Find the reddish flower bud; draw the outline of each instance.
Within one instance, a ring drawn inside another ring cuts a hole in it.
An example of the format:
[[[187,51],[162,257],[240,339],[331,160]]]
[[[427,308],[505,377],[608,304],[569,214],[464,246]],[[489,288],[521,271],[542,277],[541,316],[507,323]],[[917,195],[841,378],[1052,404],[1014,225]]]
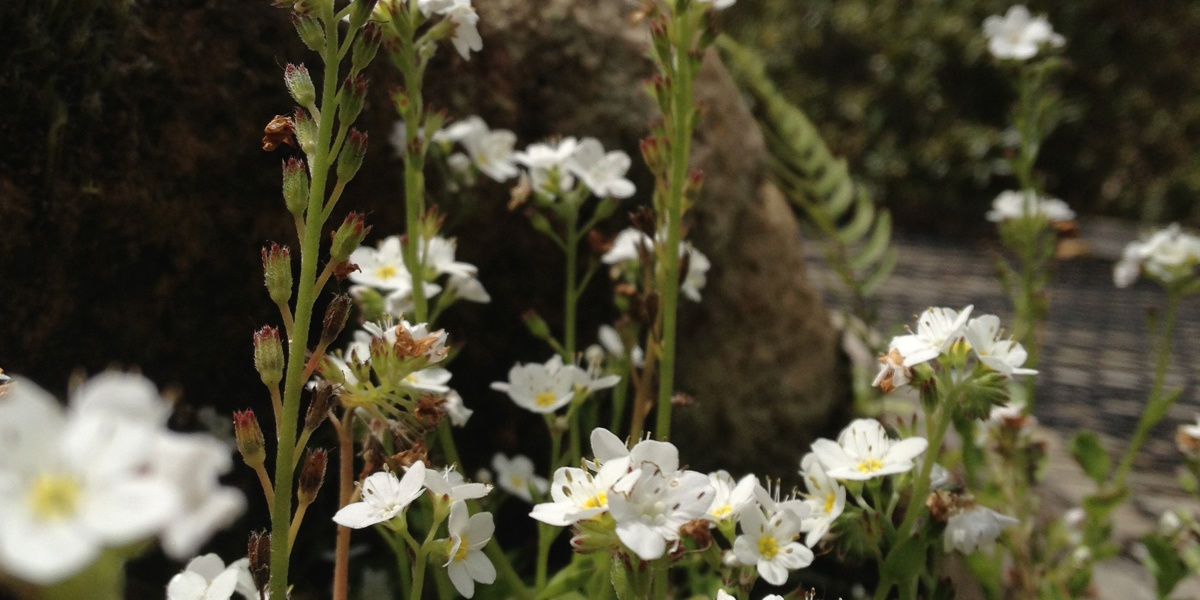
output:
[[[249,569],[253,583],[260,593],[264,592],[269,586],[270,575],[271,537],[267,531],[259,531],[250,533],[248,544]]]
[[[292,293],[293,279],[290,258],[290,252],[287,246],[281,246],[273,243],[270,248],[262,248],[262,257],[264,272],[264,283],[272,300],[278,304],[283,305],[289,301]]]
[[[300,474],[297,489],[297,500],[300,505],[311,504],[316,497],[323,483],[328,460],[328,452],[323,449],[308,449]]]
[[[290,213],[297,216],[302,216],[307,208],[310,190],[309,178],[305,162],[301,159],[289,158],[283,165],[283,194],[286,206]]]
[[[350,181],[355,175],[361,166],[364,159],[368,144],[368,135],[351,128],[338,158],[337,171],[338,182],[343,184]]]
[[[234,411],[233,418],[234,429],[237,447],[247,465],[253,468],[257,468],[263,465],[266,457],[264,437],[256,417],[252,410]]]
[[[331,260],[335,263],[342,263],[347,261],[351,253],[359,247],[372,228],[365,225],[364,217],[361,213],[351,212],[343,223],[333,234],[331,249]]]
[[[319,18],[297,12],[292,15],[293,24],[299,36],[308,48],[323,55],[325,43],[325,37],[324,28]]]
[[[266,326],[254,333],[254,362],[263,383],[270,388],[277,387],[283,377],[284,359],[283,352],[277,328]]]
[[[349,76],[344,80],[339,106],[339,118],[342,123],[353,123],[361,112],[369,85],[368,80],[360,76],[355,77]]]
[[[369,22],[361,31],[352,48],[352,72],[358,72],[365,68],[374,58],[381,43],[383,35],[382,28],[373,22]]]
[[[316,92],[307,68],[302,64],[297,65],[290,63],[285,66],[284,76],[285,84],[296,103],[304,108],[315,104]]]
[[[345,294],[338,294],[329,304],[324,315],[323,326],[320,341],[321,345],[327,345],[333,342],[342,331],[348,318],[352,302],[350,297]]]

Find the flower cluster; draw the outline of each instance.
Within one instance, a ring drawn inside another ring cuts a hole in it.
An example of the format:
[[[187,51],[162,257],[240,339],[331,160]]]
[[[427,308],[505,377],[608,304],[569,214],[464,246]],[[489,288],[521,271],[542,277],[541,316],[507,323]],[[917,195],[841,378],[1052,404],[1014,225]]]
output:
[[[938,358],[947,356],[958,343],[965,341],[980,363],[990,370],[1006,376],[1037,374],[1037,370],[1022,368],[1028,355],[1021,343],[1005,337],[998,318],[992,314],[970,318],[973,306],[968,306],[960,312],[949,308],[929,308],[918,318],[917,332],[895,337],[891,340],[889,353],[880,358],[881,368],[873,384],[887,392],[909,383],[913,376],[912,367]]]
[[[1063,201],[1059,199],[1040,196],[1031,192],[1027,194],[1021,191],[1007,190],[999,194],[993,202],[992,208],[986,215],[987,220],[994,222],[1001,222],[1021,219],[1031,216],[1040,216],[1053,223],[1074,221],[1075,217],[1074,211]]]
[[[1196,265],[1200,263],[1200,238],[1182,231],[1177,223],[1156,232],[1144,241],[1131,242],[1125,247],[1121,260],[1114,266],[1114,281],[1117,287],[1125,288],[1133,283],[1141,273],[1146,273],[1161,283],[1168,285],[1178,280],[1188,279],[1194,277]]]
[[[1064,37],[1054,32],[1052,27],[1046,18],[1041,16],[1033,17],[1024,5],[1016,5],[1011,7],[1004,16],[989,16],[983,23],[984,32],[988,42],[988,48],[992,55],[999,59],[1027,60],[1034,57],[1043,46],[1060,47],[1066,43]]]
[[[0,438],[6,441],[0,461],[0,571],[38,585],[60,581],[84,569],[106,550],[158,537],[166,554],[179,559],[190,558],[215,531],[231,523],[244,510],[245,500],[240,491],[220,486],[217,478],[231,468],[229,447],[208,435],[175,433],[165,428],[172,409],[153,384],[140,375],[113,373],[100,374],[75,389],[65,413],[55,399],[30,381],[17,379],[0,386]]]
[[[456,246],[455,240],[436,236],[421,240],[417,255],[426,272],[415,278],[404,263],[403,242],[399,236],[391,236],[381,241],[376,248],[361,245],[349,255],[349,262],[357,266],[358,270],[350,272],[349,277],[354,284],[349,291],[362,304],[378,293],[383,295],[383,312],[397,319],[413,309],[413,292],[418,280],[422,286],[425,297],[430,298],[443,291],[450,295],[449,302],[460,299],[480,303],[490,303],[490,296],[476,277],[478,271],[475,265],[455,260]],[[443,275],[447,276],[444,287],[432,282]]]
[[[478,30],[478,16],[469,0],[416,0],[417,8],[426,20],[437,14],[450,23],[451,42],[463,59],[469,60],[471,51],[477,52],[482,50],[482,39]],[[409,11],[410,2],[403,0],[382,0],[375,5],[373,20],[387,22]]]

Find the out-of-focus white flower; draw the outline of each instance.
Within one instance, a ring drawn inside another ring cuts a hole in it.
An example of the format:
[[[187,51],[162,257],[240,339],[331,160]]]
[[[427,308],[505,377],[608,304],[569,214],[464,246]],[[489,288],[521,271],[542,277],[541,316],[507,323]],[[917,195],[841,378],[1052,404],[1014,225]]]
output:
[[[460,500],[451,505],[448,523],[448,531],[450,535],[446,562],[447,574],[455,588],[465,598],[473,598],[475,582],[490,584],[496,580],[496,571],[494,566],[482,550],[494,534],[494,523],[492,513],[482,512],[468,517],[468,511],[465,503]]]
[[[918,318],[918,328],[916,333],[894,337],[890,344],[891,348],[899,351],[904,358],[903,366],[910,367],[934,359],[947,350],[963,336],[963,330],[974,306],[967,306],[960,312],[947,308],[929,308]]]
[[[483,118],[476,116],[470,116],[443,129],[432,137],[436,141],[449,143],[458,142],[467,150],[469,158],[479,170],[497,182],[502,182],[517,176],[518,172],[513,156],[516,136],[513,132],[506,130],[490,130]]]
[[[757,508],[748,508],[739,514],[739,523],[743,533],[734,540],[733,550],[741,564],[754,565],[764,580],[773,585],[784,585],[790,572],[808,566],[814,558],[812,551],[807,547],[795,541],[802,529],[802,517],[790,510],[779,510],[769,517]]]
[[[707,257],[688,242],[680,242],[679,255],[687,260],[687,271],[681,284],[681,290],[685,296],[697,303],[701,300],[700,292],[706,284],[706,275],[712,264]],[[640,261],[638,246],[642,246],[648,251],[653,252],[653,242],[650,236],[639,230],[632,228],[628,228],[618,233],[611,247],[601,258],[603,263],[613,265]]]
[[[450,390],[444,397],[443,407],[453,426],[462,428],[473,414],[473,410],[466,407],[462,398],[455,390]]]
[[[712,502],[708,510],[707,518],[714,522],[736,518],[741,510],[751,504],[754,499],[754,490],[759,485],[756,477],[752,473],[735,482],[729,473],[724,470],[720,470],[709,474],[709,480],[714,490]]]
[[[510,459],[501,453],[496,453],[493,457],[492,464],[497,485],[511,494],[522,499],[527,502],[533,503],[531,488],[536,489],[538,493],[544,495],[549,489],[549,483],[546,478],[537,475],[534,464],[531,459],[522,455],[515,456]]]
[[[633,195],[636,190],[634,184],[625,177],[631,163],[630,157],[623,151],[605,152],[599,141],[594,138],[583,138],[563,165],[576,176],[598,197],[627,198]]]
[[[810,548],[814,547],[830,529],[835,521],[844,511],[846,500],[846,490],[834,479],[828,476],[816,455],[810,452],[802,458],[800,473],[807,489],[806,502],[811,510],[803,521],[801,530],[808,532],[804,542]]]
[[[548,143],[533,143],[523,151],[514,152],[513,159],[528,168],[532,188],[542,193],[552,195],[572,189],[574,185],[574,176],[566,166],[577,145],[575,137],[566,137],[552,145]],[[558,185],[553,185],[552,176]]]
[[[955,549],[968,555],[980,549],[988,551],[1004,529],[1018,523],[1017,519],[1001,514],[982,506],[975,506],[952,515],[947,522],[944,534],[944,551],[948,553]]]
[[[935,463],[930,474],[930,489],[935,490],[946,489],[949,484],[953,483],[954,479],[953,474],[939,463]]]
[[[602,325],[599,329],[598,338],[602,347],[612,357],[622,361],[625,357],[625,346],[618,332],[612,326],[606,325]],[[639,346],[635,346],[629,353],[629,358],[633,366],[641,367],[644,363],[644,352]]]
[[[56,400],[29,381],[18,379],[5,385],[5,393],[0,396],[0,439],[5,441],[4,453],[0,453],[0,570],[35,584],[49,584],[66,578],[88,566],[104,548],[131,544],[157,535],[174,519],[186,514],[182,491],[169,479],[147,468],[156,440],[171,434],[157,421],[168,409],[155,409],[153,416],[135,416],[125,412],[132,404],[165,405],[155,390],[146,398],[153,385],[139,376],[111,374],[89,383],[73,400],[71,412],[65,415]]]
[[[1059,199],[1040,196],[1030,192],[1007,190],[999,194],[993,202],[992,208],[986,215],[987,220],[994,222],[999,222],[1024,218],[1030,214],[1044,216],[1049,222],[1062,222],[1073,221],[1076,215],[1065,202]]]
[[[464,60],[469,60],[471,51],[479,52],[482,48],[482,40],[477,27],[479,18],[471,4],[470,0],[455,0],[454,5],[448,10],[444,12],[445,16],[455,24],[455,30],[451,41],[457,51]]]
[[[812,449],[829,477],[848,480],[863,480],[910,471],[913,467],[913,459],[927,449],[928,443],[926,439],[917,436],[897,441],[889,438],[882,424],[873,419],[856,419],[839,434],[837,442],[826,439],[818,439],[812,445]]]
[[[361,485],[362,501],[349,504],[339,510],[332,519],[337,523],[348,528],[359,529],[389,521],[398,515],[425,490],[426,468],[423,462],[418,461],[409,466],[402,479],[390,472],[377,472],[367,477]]]
[[[172,558],[180,559],[192,556],[218,531],[230,525],[245,511],[246,499],[240,490],[219,485],[219,477],[233,469],[228,446],[215,438],[200,434],[168,434],[159,436],[153,445],[150,459],[145,467],[149,473],[153,473],[173,483],[180,492],[183,504],[181,513],[165,526],[160,536],[163,551]]]
[[[447,274],[460,277],[474,277],[477,273],[477,268],[471,264],[455,260],[456,248],[456,240],[435,236],[424,241],[420,249],[422,265],[438,274]]]
[[[474,277],[464,277],[451,275],[447,281],[447,290],[454,294],[456,298],[472,302],[481,303],[490,303],[491,297],[478,279]]]
[[[1196,415],[1197,420],[1196,424],[1183,424],[1178,427],[1176,435],[1176,439],[1177,447],[1181,453],[1190,458],[1200,457],[1200,415]]]
[[[509,382],[492,382],[491,388],[508,394],[511,399],[523,408],[541,414],[551,413],[568,404],[575,397],[575,384],[583,378],[588,378],[586,372],[573,365],[564,365],[561,357],[556,355],[543,364],[533,363],[514,366],[509,372]]]
[[[696,0],[702,4],[709,4],[716,10],[721,10],[733,6],[736,2],[736,0]]]
[[[1196,266],[1200,261],[1200,239],[1181,230],[1177,224],[1173,224],[1168,227],[1153,234],[1146,241],[1131,242],[1125,247],[1122,258],[1114,267],[1114,282],[1117,287],[1124,288],[1132,284],[1140,273],[1144,271],[1163,283],[1169,284],[1180,278],[1192,277]]]
[[[999,318],[993,315],[983,315],[969,321],[965,329],[965,336],[977,357],[989,368],[1010,377],[1016,375],[1037,375],[1037,370],[1022,367],[1028,356],[1026,351],[1020,343],[1010,339],[1000,339],[1001,331]]]
[[[227,600],[237,593],[248,600],[259,600],[249,572],[249,558],[243,558],[226,565],[218,555],[211,553],[191,559],[184,570],[172,577],[167,586],[167,600]]]
[[[1043,44],[1058,48],[1064,45],[1065,39],[1054,31],[1045,17],[1033,17],[1023,4],[1010,7],[1005,16],[989,16],[983,23],[984,33],[988,40],[988,48],[992,55],[1000,59],[1026,60],[1035,56]]]

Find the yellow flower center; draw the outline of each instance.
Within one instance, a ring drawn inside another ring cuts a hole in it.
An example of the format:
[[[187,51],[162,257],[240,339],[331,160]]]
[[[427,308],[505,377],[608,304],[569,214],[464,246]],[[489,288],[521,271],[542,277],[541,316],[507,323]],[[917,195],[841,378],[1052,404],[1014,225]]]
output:
[[[34,515],[43,521],[61,521],[73,516],[77,511],[80,500],[81,492],[79,482],[72,476],[61,474],[46,474],[38,477],[33,483],[28,499],[30,507]]]
[[[869,459],[862,461],[858,464],[857,469],[862,473],[873,473],[882,469],[883,465],[882,461],[875,459]]]
[[[732,511],[733,506],[727,504],[713,510],[711,514],[719,519],[722,519],[729,515]]]
[[[557,397],[552,391],[544,391],[535,396],[535,403],[541,407],[545,407],[553,405],[557,398]]]
[[[516,489],[524,489],[528,487],[524,480],[518,476],[514,475],[510,477],[510,484]]]
[[[598,495],[588,498],[583,507],[589,509],[594,508],[600,508],[607,505],[607,499],[606,492],[600,492]]]
[[[779,552],[776,540],[770,536],[764,536],[759,538],[757,545],[758,552],[765,560],[770,560]]]
[[[835,494],[831,493],[827,495],[824,510],[826,514],[830,514],[835,505],[836,499]]]
[[[383,279],[389,279],[397,276],[398,272],[394,266],[386,265],[379,268],[376,273],[378,278]]]
[[[465,537],[461,538],[461,542],[458,549],[455,553],[452,558],[453,561],[461,561],[466,559],[468,552],[468,542]]]

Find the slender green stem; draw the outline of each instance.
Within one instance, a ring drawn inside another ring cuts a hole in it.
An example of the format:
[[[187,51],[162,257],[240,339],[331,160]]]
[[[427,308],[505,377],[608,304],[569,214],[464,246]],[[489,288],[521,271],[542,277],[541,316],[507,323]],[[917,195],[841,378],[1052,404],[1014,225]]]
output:
[[[689,53],[693,35],[691,19],[686,15],[676,15],[673,23],[676,30],[674,55],[676,80],[672,85],[670,125],[672,130],[670,142],[671,160],[665,218],[667,233],[660,257],[662,273],[659,281],[662,300],[660,305],[661,323],[661,339],[656,430],[657,439],[666,441],[670,437],[671,403],[674,392],[675,359],[680,260],[678,250],[680,244],[684,189],[687,180],[691,146],[694,105],[693,74]]]
[[[566,226],[565,237],[566,269],[566,276],[564,300],[564,339],[563,358],[566,363],[573,364],[575,360],[577,320],[576,314],[578,294],[577,282],[578,256],[578,205],[572,205],[565,213]]]
[[[513,567],[507,556],[494,538],[484,548],[485,553],[496,568],[498,575],[498,579],[502,580],[511,592],[515,593],[518,598],[525,599],[531,597],[531,593]]]
[[[402,42],[410,45],[407,52],[400,52],[401,59],[397,63],[403,77],[408,108],[403,115],[405,122],[406,139],[404,167],[407,245],[403,249],[404,261],[412,276],[413,286],[414,317],[416,322],[425,322],[428,316],[428,304],[424,288],[424,253],[417,250],[424,241],[421,234],[421,219],[425,212],[424,203],[425,186],[424,169],[426,146],[420,135],[423,119],[422,79],[418,56],[415,47],[411,46],[415,32],[411,28],[412,20],[395,19],[393,23],[403,21],[407,24],[400,33]]]
[[[323,106],[325,117],[319,123],[316,156],[311,158],[312,176],[309,201],[301,246],[301,266],[298,284],[293,336],[290,341],[281,421],[277,436],[278,441],[275,465],[275,494],[271,519],[271,596],[277,598],[286,598],[290,553],[289,535],[295,468],[294,458],[301,394],[304,384],[303,374],[316,293],[315,283],[323,222],[319,217],[324,203],[327,179],[332,158],[329,154],[335,106]],[[338,66],[337,61],[328,61],[325,66],[322,101],[334,98],[337,92]],[[325,18],[326,56],[334,56],[338,37],[337,23],[329,18]]]
[[[1178,307],[1182,295],[1176,289],[1168,289],[1166,314],[1159,324],[1159,338],[1155,352],[1155,373],[1149,400],[1112,481],[1112,489],[1120,489],[1124,487],[1126,479],[1133,465],[1134,460],[1154,427],[1166,414],[1170,404],[1177,398],[1177,394],[1164,394],[1163,389],[1167,370],[1169,366]]]
[[[946,406],[947,398],[942,398],[941,408],[931,415],[927,412],[927,424],[929,418],[934,416],[937,420],[929,439],[924,461],[920,473],[915,475],[913,479],[913,492],[905,512],[905,519],[897,530],[897,541],[903,540],[912,534],[918,517],[926,512],[925,503],[925,497],[928,492],[931,473],[940,453],[940,448],[951,419]]]

